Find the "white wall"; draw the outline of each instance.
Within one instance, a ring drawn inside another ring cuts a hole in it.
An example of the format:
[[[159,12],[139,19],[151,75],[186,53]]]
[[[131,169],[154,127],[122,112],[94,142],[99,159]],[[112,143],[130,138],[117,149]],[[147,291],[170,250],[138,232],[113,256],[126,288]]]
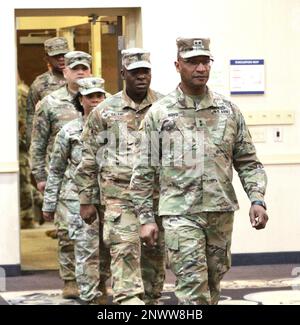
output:
[[[2,118],[0,122],[0,143],[1,147],[0,162],[1,223],[0,232],[0,265],[19,263],[19,240],[16,232],[17,226],[17,177],[1,172],[4,162],[15,166],[17,158],[15,76],[16,59],[15,55],[14,8],[73,8],[118,7],[142,7],[142,28],[143,46],[152,51],[153,79],[152,87],[166,93],[174,89],[179,80],[173,64],[176,56],[175,39],[179,36],[207,36],[211,38],[211,48],[215,58],[214,70],[218,73],[223,93],[229,93],[229,60],[244,58],[265,58],[266,78],[266,91],[264,95],[233,96],[232,100],[243,110],[291,110],[296,112],[295,124],[291,126],[283,126],[284,135],[282,143],[274,143],[272,136],[272,127],[268,125],[266,142],[257,144],[258,153],[264,162],[264,156],[281,155],[287,164],[271,165],[266,166],[269,178],[269,184],[266,199],[269,207],[270,221],[266,231],[255,231],[251,229],[248,219],[249,204],[239,184],[236,186],[242,209],[237,213],[234,233],[233,252],[260,252],[299,251],[299,222],[297,185],[300,178],[300,160],[290,164],[287,155],[300,155],[300,109],[299,105],[300,99],[299,82],[300,66],[298,62],[300,55],[300,0],[294,0],[209,0],[162,1],[132,0],[88,0],[72,2],[65,0],[53,0],[49,2],[13,0],[0,9],[0,30],[2,47],[0,65],[0,84],[2,103]],[[11,253],[4,252],[3,247]],[[9,239],[7,233],[11,235]]]
[[[237,175],[234,179],[234,184],[237,191],[240,205],[240,209],[235,215],[235,222],[234,227],[232,249],[233,253],[260,252],[291,252],[300,250],[300,231],[299,208],[299,188],[300,170],[299,165],[266,165],[266,170],[268,177],[268,186],[266,198],[269,217],[270,218],[266,229],[258,231],[251,227],[248,214],[249,210],[249,202],[247,197],[243,190]]]
[[[1,105],[0,134],[0,234],[0,265],[16,265],[20,263],[19,234],[19,205],[17,163],[17,126],[16,91],[16,51],[15,38],[14,13],[13,8],[5,8],[1,9],[0,18],[0,28],[1,38],[6,47],[1,50],[0,71],[0,90],[2,101]]]
[[[18,178],[16,173],[14,174],[11,173],[7,174],[0,174],[0,265],[14,265],[19,263],[20,257],[19,234],[19,207],[18,182]]]

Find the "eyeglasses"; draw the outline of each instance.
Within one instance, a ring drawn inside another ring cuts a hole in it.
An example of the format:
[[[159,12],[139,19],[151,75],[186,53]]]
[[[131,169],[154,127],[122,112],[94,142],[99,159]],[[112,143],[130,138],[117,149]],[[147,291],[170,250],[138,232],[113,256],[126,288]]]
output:
[[[210,67],[212,65],[213,59],[206,57],[196,56],[198,57],[184,58],[178,58],[182,61],[187,64],[195,67],[200,65],[201,64],[205,67]]]

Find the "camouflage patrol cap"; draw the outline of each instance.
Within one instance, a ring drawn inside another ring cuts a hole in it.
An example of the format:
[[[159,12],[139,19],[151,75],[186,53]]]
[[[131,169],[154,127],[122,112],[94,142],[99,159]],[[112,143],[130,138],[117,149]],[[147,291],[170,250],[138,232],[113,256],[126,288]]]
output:
[[[46,53],[50,56],[54,56],[60,54],[64,54],[68,52],[69,51],[67,39],[63,37],[55,37],[53,38],[47,39],[44,43],[44,48]]]
[[[79,91],[81,95],[86,95],[97,92],[106,93],[106,92],[104,89],[104,79],[103,79],[99,77],[88,77],[76,81],[79,86]]]
[[[72,69],[73,68],[77,65],[83,65],[89,68],[90,68],[91,60],[92,59],[91,55],[85,52],[81,51],[70,51],[72,52],[68,52],[64,57],[65,57],[65,65]]]
[[[198,56],[207,56],[211,57],[210,48],[209,50],[210,39],[208,38],[177,38],[176,42],[177,44],[178,51],[178,55],[182,58],[188,58]]]
[[[151,69],[150,57],[150,53],[147,51],[143,49],[139,48],[129,48],[131,49],[122,50],[121,55],[122,53],[122,64],[126,69],[127,70],[131,70],[139,68],[147,68]]]

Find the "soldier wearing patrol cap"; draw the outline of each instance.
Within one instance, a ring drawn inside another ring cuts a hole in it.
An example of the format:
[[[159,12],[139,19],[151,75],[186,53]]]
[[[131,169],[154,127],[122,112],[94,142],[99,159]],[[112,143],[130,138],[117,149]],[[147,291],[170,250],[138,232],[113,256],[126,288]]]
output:
[[[140,146],[140,157],[148,157],[149,162],[160,162],[155,166],[146,163],[148,159],[137,159],[135,164],[131,182],[132,198],[141,225],[141,237],[150,244],[158,230],[152,210],[152,180],[157,169],[160,169],[160,183],[159,214],[163,219],[166,245],[169,252],[171,269],[177,277],[175,292],[180,304],[217,304],[220,296],[220,281],[229,269],[231,259],[230,250],[234,211],[239,208],[232,184],[232,165],[237,171],[244,188],[251,202],[250,215],[251,226],[257,229],[263,229],[266,225],[268,218],[264,201],[267,179],[262,165],[256,155],[255,148],[243,117],[238,107],[223,96],[212,91],[207,86],[211,68],[212,57],[209,47],[210,40],[206,38],[177,38],[177,60],[174,65],[181,78],[181,82],[175,90],[151,107],[144,119],[143,134],[144,146]],[[144,148],[154,148],[150,152],[141,150]]]
[[[110,246],[111,260],[111,268],[113,280],[113,301],[119,304],[130,305],[156,304],[161,295],[164,279],[164,244],[162,227],[154,248],[142,246],[142,259],[141,255],[141,244],[139,238],[139,227],[130,195],[129,186],[132,173],[133,160],[135,156],[134,143],[138,138],[137,131],[147,111],[155,101],[162,97],[162,95],[150,89],[151,73],[150,53],[143,49],[133,48],[122,51],[122,66],[121,75],[126,83],[124,90],[107,99],[91,112],[82,134],[83,146],[83,153],[81,162],[77,168],[75,180],[78,187],[81,207],[80,212],[81,217],[88,223],[92,223],[96,216],[96,210],[94,205],[99,196],[99,186],[97,180],[99,174],[102,198],[105,205],[104,240]]]
[[[65,84],[65,80],[62,71],[64,67],[64,55],[69,51],[67,41],[64,37],[55,37],[49,39],[44,42],[45,56],[44,58],[48,66],[48,71],[36,77],[36,78],[31,85],[29,90],[24,111],[23,121],[25,128],[25,142],[26,152],[21,155],[26,155],[29,160],[28,153],[27,154],[30,145],[33,119],[36,105],[40,100],[53,91]],[[31,183],[24,183],[25,179],[30,180],[30,178],[22,177],[22,188],[32,188],[33,202],[32,210],[35,218],[40,224],[43,223],[42,214],[42,210],[41,212],[43,197],[36,189]],[[25,219],[21,221],[21,228],[29,228],[34,226],[33,219]],[[24,198],[21,192],[21,201],[29,201]],[[24,167],[21,172],[25,171]],[[26,173],[30,174],[30,170]]]
[[[65,61],[64,56],[69,50],[67,40],[63,37],[56,37],[48,39],[44,42],[45,56],[45,60],[48,65],[48,71],[40,75],[35,79],[30,88],[29,94],[27,100],[27,114],[26,118],[27,130],[26,129],[28,147],[30,146],[32,127],[33,118],[36,104],[43,98],[50,93],[55,90],[56,90],[65,84],[65,80],[63,74],[63,70],[65,67]]]
[[[58,132],[51,157],[48,177],[44,195],[44,202],[43,206],[44,216],[47,220],[52,219],[59,201],[63,201],[63,205],[67,207],[69,236],[74,241],[76,265],[75,266],[76,279],[80,292],[80,299],[91,304],[103,304],[107,302],[107,296],[105,284],[110,275],[110,256],[109,251],[103,243],[103,216],[104,208],[100,204],[100,197],[96,205],[100,208],[97,220],[90,225],[85,224],[80,216],[79,212],[80,206],[77,188],[74,182],[74,172],[82,158],[82,143],[80,138],[84,124],[91,110],[105,99],[104,80],[98,77],[88,77],[77,81],[79,87],[78,92],[74,99],[75,108],[83,115],[78,118],[68,123]],[[100,242],[100,253],[99,250],[99,240]]]
[[[90,72],[91,56],[87,53],[79,51],[72,51],[65,54],[65,62],[66,66],[63,71],[67,84],[43,98],[35,113],[33,124],[32,137],[32,141],[30,151],[31,157],[32,173],[37,183],[38,189],[44,193],[47,177],[47,162],[52,152],[55,136],[66,123],[78,117],[80,113],[74,108],[73,100],[78,91],[78,86],[77,80],[90,76]],[[78,294],[75,277],[75,262],[73,241],[69,237],[68,231],[67,208],[63,201],[59,201],[56,208],[55,223],[57,231],[59,251],[60,275],[65,283],[63,292],[63,296],[66,298],[78,297]]]

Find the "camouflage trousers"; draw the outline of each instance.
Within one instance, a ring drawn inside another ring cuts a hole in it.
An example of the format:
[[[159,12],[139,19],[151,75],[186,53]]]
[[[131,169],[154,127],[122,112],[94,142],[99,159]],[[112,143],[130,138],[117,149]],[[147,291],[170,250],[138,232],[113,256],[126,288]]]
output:
[[[20,193],[20,216],[21,228],[24,229],[33,227],[34,225],[33,221],[39,221],[42,214],[41,210],[43,201],[42,195],[36,189],[32,184],[31,179],[31,174],[27,152],[19,151],[19,158],[20,161],[19,166],[19,171]]]
[[[19,171],[20,193],[20,216],[21,228],[24,229],[30,227],[33,223],[33,198],[32,187],[30,179],[30,174],[29,167],[23,164],[19,164]]]
[[[170,265],[171,269],[176,276],[176,284],[175,293],[181,305],[192,305],[217,304],[220,296],[220,283],[224,275],[229,269],[231,265],[231,256],[230,252],[233,223],[233,212],[212,212],[210,213],[201,213],[190,216],[163,216],[163,224],[165,231],[165,240],[169,255]]]
[[[64,200],[63,202],[67,209],[66,214],[68,226],[68,237],[72,240],[74,253],[76,281],[80,291],[80,298],[85,301],[89,301],[102,294],[99,289],[110,277],[110,256],[109,249],[103,244],[103,226],[104,208],[99,209],[99,214],[97,219],[90,225],[86,224],[79,215],[80,205],[79,201],[71,200]]]
[[[139,223],[132,206],[122,206],[111,202],[106,205],[104,228],[104,240],[106,244],[110,246],[111,258],[111,266],[113,282],[113,301],[116,303],[123,303],[131,299],[137,302],[139,297],[147,304],[156,304],[161,295],[163,288],[165,274],[164,255],[165,257],[164,240],[164,235],[160,217],[157,221],[160,229],[157,247],[153,248],[142,246],[139,237]]]
[[[33,200],[34,212],[34,220],[40,223],[42,218],[42,214],[43,198],[43,194],[37,190],[37,189],[33,184],[32,187]]]
[[[65,200],[59,200],[56,209],[54,223],[57,229],[58,243],[58,250],[59,270],[60,276],[62,280],[67,281],[74,280],[76,279],[75,272],[75,263],[74,240],[70,239],[69,232],[69,224],[68,220],[69,208],[68,202]]]

